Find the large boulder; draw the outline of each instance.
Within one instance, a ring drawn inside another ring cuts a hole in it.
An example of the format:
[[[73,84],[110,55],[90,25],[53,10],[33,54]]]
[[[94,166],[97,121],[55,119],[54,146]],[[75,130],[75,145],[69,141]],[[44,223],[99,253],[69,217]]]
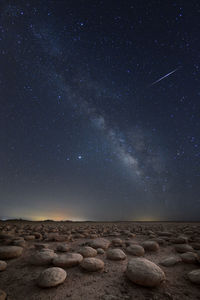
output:
[[[144,258],[140,258],[138,257],[130,260],[128,263],[126,271],[126,276],[134,283],[143,286],[149,287],[153,287],[157,286],[165,280],[165,275],[161,268],[154,263]]]
[[[6,259],[17,258],[17,257],[21,256],[23,249],[22,247],[14,246],[0,246],[0,259]]]
[[[88,271],[94,272],[95,271],[99,271],[103,269],[104,267],[104,262],[101,260],[97,258],[84,258],[80,265],[81,265],[82,268]]]
[[[192,252],[186,252],[180,255],[180,256],[183,262],[190,264],[194,264],[194,263],[198,262],[198,255],[196,253]]]
[[[41,273],[38,278],[37,282],[38,286],[45,288],[51,287],[55,287],[55,286],[59,285],[65,281],[67,275],[66,271],[60,268],[56,267],[52,267],[47,269],[46,269],[43,271]]]

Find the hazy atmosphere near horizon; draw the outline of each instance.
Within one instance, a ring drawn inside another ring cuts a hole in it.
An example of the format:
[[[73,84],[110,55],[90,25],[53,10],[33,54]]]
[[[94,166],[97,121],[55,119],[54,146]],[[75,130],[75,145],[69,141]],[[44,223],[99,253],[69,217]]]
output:
[[[12,1],[0,0],[0,92],[1,98],[0,121],[1,126],[0,135],[0,219],[8,218],[71,220],[199,220],[200,216],[200,24],[200,1],[125,0],[107,1],[102,0],[34,1]]]

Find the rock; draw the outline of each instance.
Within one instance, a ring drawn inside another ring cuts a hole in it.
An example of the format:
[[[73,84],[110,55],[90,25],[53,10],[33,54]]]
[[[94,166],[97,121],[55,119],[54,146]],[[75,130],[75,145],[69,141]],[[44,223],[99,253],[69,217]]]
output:
[[[5,261],[1,261],[0,259],[0,271],[4,271],[7,267],[7,263]]]
[[[188,263],[192,263],[190,264],[195,263],[198,261],[198,255],[196,253],[192,252],[186,252],[180,255],[180,256],[183,262]]]
[[[22,247],[24,247],[22,248],[26,247],[26,241],[22,238],[18,239],[16,239],[12,241],[12,245]]]
[[[111,260],[124,260],[126,258],[126,254],[120,249],[109,249],[107,252],[107,258]]]
[[[67,252],[71,249],[70,248],[69,244],[60,244],[58,245],[56,250],[60,252]]]
[[[123,241],[119,238],[116,238],[111,241],[111,242],[114,247],[118,247],[123,245]]]
[[[17,258],[17,257],[21,256],[23,249],[22,247],[14,246],[0,246],[0,259],[6,259]]]
[[[4,291],[0,289],[0,300],[5,300],[7,296],[7,295]]]
[[[130,280],[136,284],[148,287],[153,287],[157,286],[165,280],[165,275],[161,268],[152,262],[144,258],[140,258],[136,257],[138,258],[132,258],[128,263],[126,271],[126,275],[129,279]]]
[[[49,244],[39,243],[35,243],[34,245],[37,250],[40,250],[49,248]]]
[[[98,238],[93,240],[92,240],[89,245],[93,248],[98,249],[96,248],[101,248],[105,250],[110,246],[110,241],[104,238]]]
[[[35,236],[33,235],[26,235],[28,236],[24,236],[24,240],[28,241],[36,239],[35,238]]]
[[[161,261],[160,264],[166,267],[170,267],[175,265],[180,262],[181,262],[181,259],[178,257],[171,256],[169,257],[168,257]]]
[[[139,245],[134,244],[130,244],[132,245],[128,246],[126,250],[127,252],[128,253],[135,256],[144,256],[145,251],[143,247]]]
[[[194,270],[188,273],[188,276],[189,280],[193,283],[200,284],[200,269],[195,269],[197,270]]]
[[[179,236],[179,237],[171,239],[170,241],[174,244],[183,244],[188,242],[188,238],[184,236]]]
[[[97,254],[97,250],[91,247],[87,246],[84,247],[79,250],[79,253],[84,257],[95,257]]]
[[[67,268],[76,266],[77,265],[83,260],[83,256],[81,254],[77,253],[66,253],[68,254],[63,254],[58,256],[53,259],[53,265],[59,267]]]
[[[103,269],[104,267],[104,262],[101,260],[97,258],[84,258],[80,265],[81,265],[82,268],[88,271],[99,271]]]
[[[148,240],[150,241],[145,241],[141,244],[145,251],[158,251],[159,249],[159,244],[157,242],[153,241],[152,241]]]
[[[38,251],[29,257],[29,263],[33,265],[37,265],[39,266],[46,265],[50,264],[57,255],[53,250],[49,249],[45,249]]]
[[[104,254],[106,252],[101,248],[97,248],[96,251],[97,249],[97,254]]]
[[[179,244],[175,245],[175,248],[176,252],[181,253],[189,252],[193,251],[193,249],[190,245],[186,244]]]
[[[37,282],[38,286],[45,288],[52,287],[59,285],[65,281],[67,275],[66,271],[61,268],[55,267],[50,267],[52,268],[48,268],[41,272],[40,276],[38,278]]]

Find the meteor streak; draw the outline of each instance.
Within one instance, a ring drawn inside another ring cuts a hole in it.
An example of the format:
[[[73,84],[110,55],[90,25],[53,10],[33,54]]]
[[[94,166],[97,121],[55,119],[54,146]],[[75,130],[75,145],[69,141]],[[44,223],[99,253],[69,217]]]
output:
[[[154,82],[148,87],[150,87],[154,85],[162,80],[167,77],[174,73],[179,69],[181,68],[179,67],[177,68],[165,75]]]

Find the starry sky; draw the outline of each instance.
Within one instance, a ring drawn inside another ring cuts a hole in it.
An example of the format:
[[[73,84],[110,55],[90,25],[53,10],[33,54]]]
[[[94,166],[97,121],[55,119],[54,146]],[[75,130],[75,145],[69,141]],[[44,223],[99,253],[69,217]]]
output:
[[[0,136],[0,218],[12,218],[68,220],[198,220],[200,215],[200,16],[200,1],[125,0],[78,0],[14,1],[0,0],[0,7]]]

